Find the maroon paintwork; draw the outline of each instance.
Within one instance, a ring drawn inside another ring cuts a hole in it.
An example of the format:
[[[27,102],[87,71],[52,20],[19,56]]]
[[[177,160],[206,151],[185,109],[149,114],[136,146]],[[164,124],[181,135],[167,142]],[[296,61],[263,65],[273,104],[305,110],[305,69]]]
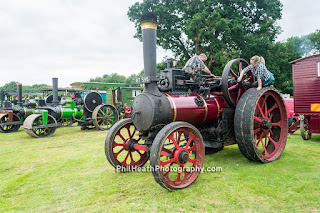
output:
[[[216,95],[211,94],[209,99],[205,100],[199,95],[194,94],[188,95],[179,95],[165,94],[168,98],[170,102],[172,110],[172,117],[171,122],[178,121],[182,121],[190,123],[196,126],[199,126],[203,124],[211,124],[215,122],[221,115],[224,107],[224,99]],[[203,106],[199,107],[194,100],[197,98],[204,101]]]
[[[320,133],[320,112],[311,112],[311,104],[320,103],[320,69],[320,53],[309,57],[303,58],[290,62],[292,64],[293,84],[294,108],[295,115],[303,115],[306,117],[310,117],[310,133]]]
[[[284,99],[286,106],[288,118],[296,117],[294,115],[294,99],[292,98],[284,98]]]

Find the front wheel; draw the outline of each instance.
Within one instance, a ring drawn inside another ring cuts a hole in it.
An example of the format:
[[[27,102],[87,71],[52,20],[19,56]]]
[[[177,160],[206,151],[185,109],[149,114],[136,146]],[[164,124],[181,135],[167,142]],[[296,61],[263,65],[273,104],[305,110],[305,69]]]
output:
[[[136,167],[141,167],[148,161],[149,157],[147,150],[148,148],[143,139],[139,136],[138,132],[131,119],[123,119],[115,124],[109,131],[106,138],[105,145],[105,152],[107,159],[112,166],[116,168],[128,170],[138,168]]]
[[[42,114],[32,114],[26,118],[24,122],[23,127],[26,133],[33,137],[37,138],[41,138],[50,137],[55,131],[57,127],[57,123],[54,117],[50,115],[48,115],[47,119],[47,123],[45,126],[43,123],[43,118]]]
[[[311,135],[310,128],[310,122],[309,118],[305,117],[305,118],[300,120],[300,129],[301,135],[304,140],[308,140],[311,139],[312,133]]]
[[[151,147],[150,160],[150,164],[153,169],[152,171],[155,179],[161,186],[171,191],[173,191],[187,187],[193,183],[197,178],[202,168],[205,153],[203,139],[199,131],[191,124],[184,122],[174,122],[167,125],[157,134]]]

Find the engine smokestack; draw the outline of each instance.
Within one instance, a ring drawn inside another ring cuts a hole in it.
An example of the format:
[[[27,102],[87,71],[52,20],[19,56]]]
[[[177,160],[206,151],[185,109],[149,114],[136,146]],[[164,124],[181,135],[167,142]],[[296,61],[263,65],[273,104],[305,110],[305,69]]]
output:
[[[20,83],[15,84],[17,85],[17,90],[18,100],[17,104],[22,107],[23,106],[22,99],[22,84]]]
[[[4,97],[4,91],[0,91],[0,107],[4,106],[3,105]]]
[[[59,104],[58,95],[58,78],[52,78],[53,90],[52,88],[53,95],[53,99],[52,103],[55,107],[56,106]]]
[[[157,86],[157,81],[156,56],[156,37],[157,21],[157,17],[154,13],[148,12],[144,14],[143,14],[141,18],[141,22],[140,24],[142,31],[143,51],[144,65],[144,69],[145,77],[150,79],[150,81],[145,83],[145,91],[155,95],[159,95],[160,96],[161,94]]]

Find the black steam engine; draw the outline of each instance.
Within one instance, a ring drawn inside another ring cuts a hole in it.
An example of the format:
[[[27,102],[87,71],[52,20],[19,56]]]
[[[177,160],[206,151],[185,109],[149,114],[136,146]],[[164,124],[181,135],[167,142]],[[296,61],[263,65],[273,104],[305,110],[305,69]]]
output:
[[[26,104],[24,105],[22,101],[22,85],[21,83],[17,83],[17,93],[18,101],[16,105],[14,105],[9,101],[5,101],[4,98],[4,92],[2,91],[1,90],[0,97],[1,104],[0,109],[0,132],[7,133],[12,133],[18,131],[19,129],[26,117],[32,114],[34,106],[36,105]]]
[[[185,188],[194,182],[200,173],[203,163],[205,152],[205,146],[207,152],[215,152],[221,150],[224,146],[237,143],[242,154],[249,160],[266,163],[279,159],[285,147],[288,129],[286,108],[284,102],[279,93],[274,87],[266,87],[258,91],[252,85],[254,78],[250,72],[245,80],[241,84],[237,83],[238,74],[248,63],[243,59],[235,59],[228,62],[225,67],[221,77],[214,78],[201,75],[199,70],[195,69],[190,72],[175,68],[172,61],[168,61],[168,67],[161,74],[159,80],[156,75],[156,39],[157,17],[152,13],[147,13],[142,16],[141,23],[143,38],[144,66],[145,76],[139,80],[145,85],[144,92],[136,97],[133,103],[131,118],[119,121],[111,128],[107,136],[105,146],[105,153],[109,163],[117,169],[124,170],[133,170],[143,166],[149,160],[155,180],[163,187],[170,190]]]

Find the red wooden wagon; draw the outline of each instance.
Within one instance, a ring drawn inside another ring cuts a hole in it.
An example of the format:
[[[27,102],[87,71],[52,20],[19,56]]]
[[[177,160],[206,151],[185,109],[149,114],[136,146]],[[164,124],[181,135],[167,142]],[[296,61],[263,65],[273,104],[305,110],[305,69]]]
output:
[[[312,133],[320,133],[320,54],[315,55],[303,58],[290,62],[292,64],[293,82],[294,109],[295,116],[299,116],[299,120],[294,125],[290,127],[289,132],[293,132],[299,128],[300,128],[302,138],[306,140],[311,138]]]

